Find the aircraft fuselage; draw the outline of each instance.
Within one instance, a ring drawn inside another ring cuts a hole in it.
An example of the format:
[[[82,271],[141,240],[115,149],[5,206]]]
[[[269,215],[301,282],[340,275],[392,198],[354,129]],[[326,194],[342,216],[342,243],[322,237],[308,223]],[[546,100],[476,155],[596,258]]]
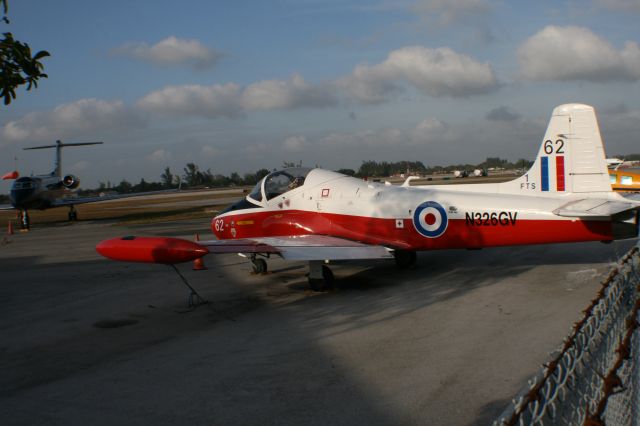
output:
[[[337,237],[404,250],[422,250],[460,248],[476,248],[526,244],[589,241],[610,241],[617,238],[611,220],[602,219],[584,220],[555,216],[552,211],[568,201],[557,196],[549,198],[485,193],[477,186],[468,192],[463,189],[449,190],[446,186],[414,187],[400,187],[373,183],[323,170],[317,169],[310,172],[304,185],[254,205],[244,200],[212,219],[212,230],[219,239],[255,238],[273,236],[291,236],[315,234]]]
[[[32,176],[18,178],[12,185],[10,192],[10,201],[13,207],[20,210],[33,209],[46,209],[52,207],[54,200],[61,198],[69,192],[62,184],[60,178],[49,176]]]

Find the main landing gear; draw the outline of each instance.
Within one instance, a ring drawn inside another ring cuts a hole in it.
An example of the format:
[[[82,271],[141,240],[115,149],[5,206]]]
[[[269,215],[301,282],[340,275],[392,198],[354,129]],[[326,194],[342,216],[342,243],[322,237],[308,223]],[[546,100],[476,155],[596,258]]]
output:
[[[26,231],[30,230],[30,218],[27,210],[23,209],[19,211],[19,221],[21,230]]]
[[[325,291],[333,288],[334,280],[334,276],[330,268],[321,260],[314,260],[309,262],[308,282],[311,289],[318,292]],[[405,269],[412,267],[417,263],[417,255],[415,251],[407,250],[395,250],[394,255],[395,261],[398,268]],[[262,274],[267,272],[267,262],[262,258],[258,258],[256,254],[251,254],[250,259],[254,274]]]
[[[328,266],[322,261],[309,261],[309,269],[308,280],[310,287],[313,291],[325,291],[332,288],[333,286],[334,277],[332,272]],[[251,254],[249,258],[251,262],[252,270],[254,274],[264,274],[269,270],[265,259],[258,257],[258,254]]]
[[[317,292],[329,290],[329,289],[333,288],[334,276],[330,268],[322,261],[309,261],[309,270],[308,281],[310,286],[312,290]]]
[[[78,219],[77,211],[75,209],[74,205],[70,205],[70,209],[68,213],[68,220],[71,221],[77,221]]]
[[[258,258],[256,254],[252,254],[250,258],[252,265],[252,269],[254,274],[262,274],[266,273],[268,269],[267,264],[265,260],[261,258]]]
[[[405,250],[395,250],[394,255],[396,266],[401,269],[406,269],[411,267],[415,265],[417,260],[417,256],[415,251]]]

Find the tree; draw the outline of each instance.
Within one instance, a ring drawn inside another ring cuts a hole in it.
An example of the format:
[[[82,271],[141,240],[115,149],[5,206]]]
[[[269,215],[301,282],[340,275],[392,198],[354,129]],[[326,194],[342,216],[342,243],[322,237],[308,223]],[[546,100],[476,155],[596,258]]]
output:
[[[245,173],[242,180],[243,184],[248,185],[254,185],[257,183],[256,176],[255,174],[247,173]]]
[[[4,100],[4,104],[7,105],[16,97],[15,89],[22,85],[27,85],[27,90],[31,90],[32,87],[37,87],[38,79],[49,77],[43,71],[44,67],[40,60],[51,55],[46,51],[39,51],[32,57],[31,49],[29,45],[13,38],[13,34],[9,32],[4,32],[0,41],[0,95]],[[9,20],[7,16],[8,8],[8,4],[7,0],[0,0],[0,7],[2,7],[3,13],[2,22],[9,25]]]
[[[127,181],[124,178],[120,183],[114,187],[114,191],[115,190],[120,193],[126,193],[130,192],[132,188],[132,184]]]
[[[296,164],[295,162],[289,161],[283,161],[283,165],[282,168],[303,167],[302,166],[302,161],[300,161]]]
[[[259,181],[270,173],[271,172],[267,169],[263,168],[263,169],[258,170],[255,175],[256,177],[256,182]]]
[[[173,184],[174,180],[174,176],[171,172],[169,167],[166,167],[164,171],[161,176],[161,180],[164,187],[170,188]]]
[[[421,161],[402,161],[390,163],[385,161],[379,163],[375,161],[363,161],[357,173],[358,176],[370,176],[383,177],[410,172],[408,173],[425,173],[427,169]]]
[[[236,172],[232,172],[229,178],[232,184],[236,185],[240,185],[242,183],[242,179],[238,173]]]
[[[354,176],[356,174],[355,170],[346,168],[341,168],[343,169],[338,169],[337,172],[343,174],[350,176]]]
[[[194,163],[188,163],[184,169],[184,179],[185,183],[189,186],[195,186],[201,184],[202,173],[199,171],[199,167]]]

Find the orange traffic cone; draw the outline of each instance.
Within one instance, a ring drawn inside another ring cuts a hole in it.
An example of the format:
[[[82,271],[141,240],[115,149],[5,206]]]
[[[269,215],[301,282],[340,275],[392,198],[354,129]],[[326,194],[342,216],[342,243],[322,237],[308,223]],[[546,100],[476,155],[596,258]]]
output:
[[[202,257],[193,260],[193,270],[206,270],[208,269],[204,264]],[[194,238],[196,242],[199,241],[199,234],[196,233]]]
[[[14,234],[13,225],[12,221],[10,219],[8,222],[7,235],[12,235]]]

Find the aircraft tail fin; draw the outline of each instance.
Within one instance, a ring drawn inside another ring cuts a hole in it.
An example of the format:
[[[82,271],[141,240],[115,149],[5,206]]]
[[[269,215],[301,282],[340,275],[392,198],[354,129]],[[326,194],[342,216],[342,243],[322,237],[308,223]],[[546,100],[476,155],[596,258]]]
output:
[[[554,193],[578,193],[611,192],[605,153],[594,108],[584,104],[564,104],[554,109],[544,138],[534,164],[529,171],[519,178],[499,185],[499,192],[538,195]]]
[[[92,142],[70,143],[63,143],[58,139],[54,145],[48,145],[32,147],[22,148],[25,150],[43,149],[56,148],[56,154],[54,166],[54,170],[51,172],[51,176],[55,176],[62,177],[61,166],[61,154],[62,148],[72,146],[81,146],[103,144],[103,142]]]

